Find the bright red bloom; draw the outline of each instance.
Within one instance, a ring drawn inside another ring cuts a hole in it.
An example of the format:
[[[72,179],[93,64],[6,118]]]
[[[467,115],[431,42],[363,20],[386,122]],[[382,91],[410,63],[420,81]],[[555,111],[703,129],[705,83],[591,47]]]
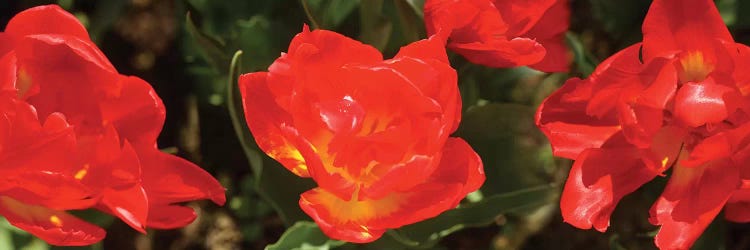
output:
[[[320,187],[302,193],[300,205],[330,237],[351,242],[368,242],[378,239],[387,229],[396,228],[435,216],[456,206],[465,195],[479,188],[484,180],[481,160],[468,144],[458,138],[448,138],[459,124],[461,107],[456,72],[449,65],[442,42],[433,38],[416,42],[405,47],[392,59],[386,61],[376,49],[330,31],[318,30],[311,32],[306,28],[292,40],[288,50],[269,67],[269,71],[241,75],[239,83],[243,98],[247,122],[261,149],[300,177],[313,177]]]
[[[120,75],[90,39],[85,29],[74,17],[57,6],[51,5],[32,8],[18,14],[8,24],[4,33],[0,33],[2,59],[0,63],[0,90],[4,97],[33,111],[35,117],[49,117],[43,128],[49,123],[55,128],[65,127],[72,137],[72,146],[65,149],[55,147],[49,152],[58,152],[55,157],[36,159],[33,167],[49,168],[54,165],[54,170],[45,169],[42,173],[53,173],[60,176],[62,187],[39,181],[39,190],[46,189],[43,198],[62,201],[51,205],[38,198],[17,198],[0,200],[7,207],[0,212],[14,224],[53,244],[66,245],[92,244],[105,236],[102,230],[56,210],[93,207],[117,216],[137,230],[144,232],[145,227],[172,228],[186,225],[196,217],[191,209],[173,204],[187,201],[210,198],[217,204],[225,203],[224,190],[216,180],[198,166],[172,155],[160,152],[155,143],[164,121],[165,113],[164,106],[149,84],[139,78]],[[87,205],[71,203],[66,190],[80,187],[86,191]],[[19,158],[37,158],[42,149],[30,148],[27,153],[13,155]],[[34,177],[14,180],[18,186],[28,186]],[[50,142],[45,139],[23,139],[33,145]],[[24,202],[38,206],[18,213]],[[26,171],[34,168],[13,163],[13,167]],[[9,131],[17,134],[18,126]],[[0,137],[0,145],[4,144],[5,137]]]
[[[748,189],[749,172],[750,110],[749,85],[750,75],[745,72],[750,63],[750,48],[734,42],[711,0],[656,0],[652,4],[643,25],[644,41],[629,47],[606,60],[585,80],[571,79],[543,103],[537,114],[537,124],[550,139],[555,155],[575,160],[560,202],[564,220],[577,227],[587,229],[592,227],[604,232],[609,224],[610,215],[621,198],[657,176],[670,175],[667,187],[651,209],[651,223],[662,226],[656,237],[656,245],[663,249],[688,249],[721,209],[726,206],[726,218],[736,221],[748,221],[750,217]]]
[[[564,35],[568,28],[570,12],[567,0],[451,0],[426,0],[424,10],[424,17],[428,34],[437,34],[444,39],[450,39],[448,47],[473,63],[500,68],[522,66],[529,66],[535,69],[547,72],[559,72],[568,70],[571,59],[570,53],[565,44]]]

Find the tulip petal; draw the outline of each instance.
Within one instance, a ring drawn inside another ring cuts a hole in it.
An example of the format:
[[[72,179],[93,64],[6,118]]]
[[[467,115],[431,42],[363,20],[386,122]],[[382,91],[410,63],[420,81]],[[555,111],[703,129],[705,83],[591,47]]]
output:
[[[139,78],[135,77],[121,77],[121,82],[122,88],[118,98],[109,99],[101,103],[100,109],[102,122],[106,124],[111,123],[115,126],[120,137],[137,146],[151,146],[158,136],[163,126],[166,112],[162,101],[155,92],[151,85]]]
[[[733,89],[727,86],[715,83],[710,77],[701,83],[695,83],[691,82],[683,84],[681,88],[677,91],[674,102],[674,116],[678,121],[682,122],[686,125],[693,127],[698,127],[708,123],[713,123],[720,122],[728,117],[729,109],[724,99],[724,95],[732,93]]]
[[[6,218],[11,224],[40,238],[50,244],[64,246],[81,246],[93,244],[102,240],[105,235],[105,231],[98,227],[88,223],[64,212],[52,210],[41,206],[27,205],[8,197],[0,196],[0,214]]]
[[[655,239],[657,246],[663,249],[688,249],[700,235],[719,212],[734,191],[740,187],[739,167],[730,161],[723,159],[704,164],[703,166],[690,168],[682,167],[679,163],[675,167],[665,190],[662,195],[652,207],[650,220],[652,224],[662,226]]]
[[[544,133],[550,141],[553,151],[556,156],[574,159],[582,152],[590,148],[598,148],[606,141],[621,130],[615,118],[611,118],[603,120],[587,115],[585,111],[586,103],[588,96],[577,97],[576,94],[584,89],[590,82],[574,78],[569,80],[559,89],[545,100],[538,109],[536,115],[536,124]]]
[[[509,29],[506,33],[510,36],[518,36],[527,32],[540,22],[549,11],[550,8],[558,2],[562,3],[565,1],[553,0],[536,0],[518,1],[492,0],[493,4],[500,13],[502,20],[509,24]],[[559,25],[563,24],[569,20],[560,18],[563,23],[557,23]],[[555,12],[551,14],[557,15],[562,13]]]
[[[8,23],[5,30],[7,34],[17,39],[19,39],[24,36],[39,34],[57,34],[74,36],[84,40],[90,40],[88,33],[85,28],[76,17],[61,8],[57,5],[45,5],[36,7],[30,8],[15,15]]]
[[[145,229],[148,215],[149,215],[149,203],[146,192],[141,185],[132,185],[131,187],[122,189],[109,189],[104,193],[100,203],[100,208],[109,213],[116,216],[133,228],[142,233],[146,233]]]
[[[578,156],[571,170],[564,188],[560,203],[564,221],[576,227],[583,229],[589,229],[593,227],[597,230],[603,232],[608,228],[610,216],[621,198],[637,189],[642,185],[655,177],[658,173],[651,169],[647,168],[641,159],[637,150],[633,148],[604,148],[602,149],[588,149]]]
[[[154,205],[149,208],[147,226],[151,228],[162,229],[172,229],[185,226],[193,222],[197,218],[197,214],[191,207],[171,205],[166,206],[162,205]]]
[[[285,167],[297,175],[303,177],[308,177],[309,175],[305,160],[297,148],[281,129],[282,125],[289,126],[293,125],[291,116],[274,101],[273,95],[269,89],[267,78],[268,73],[252,73],[239,76],[239,81],[246,121],[259,147],[271,157],[278,161]]]
[[[728,42],[734,42],[715,5],[712,0],[660,0],[652,3],[643,24],[644,43],[643,52],[643,58],[646,63],[656,57],[678,51],[708,51],[712,49],[712,42],[718,39]]]
[[[476,190],[481,186],[485,178],[481,160],[466,142],[458,138],[449,139],[443,152],[444,156],[437,171],[425,183],[421,184],[406,192],[392,192],[378,199],[369,199],[355,196],[348,200],[344,200],[320,188],[313,189],[302,194],[300,201],[301,208],[316,221],[323,231],[332,238],[361,243],[372,241],[380,237],[387,228],[396,228],[436,216],[444,211],[455,207],[467,194]]]
[[[215,204],[222,205],[226,202],[225,193],[225,189],[221,186],[219,182],[203,169],[188,161],[173,155],[161,152],[154,148],[147,149],[136,149],[141,160],[143,181],[143,186],[146,191],[150,203],[159,204],[168,204],[203,199],[211,199]]]

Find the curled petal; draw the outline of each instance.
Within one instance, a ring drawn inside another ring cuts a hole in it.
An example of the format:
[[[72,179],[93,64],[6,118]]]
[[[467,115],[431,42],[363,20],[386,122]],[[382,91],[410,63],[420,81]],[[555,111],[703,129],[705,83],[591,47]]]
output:
[[[93,244],[102,240],[105,235],[105,231],[98,227],[88,223],[64,212],[52,210],[42,206],[28,205],[8,197],[0,196],[0,214],[6,218],[11,224],[28,232],[40,238],[50,244],[64,246],[81,246]]]
[[[641,159],[638,150],[631,148],[618,148],[614,149],[606,148],[604,149],[588,149],[578,156],[571,170],[564,188],[560,203],[564,221],[578,228],[589,229],[593,227],[597,230],[603,232],[608,228],[610,216],[621,198],[637,189],[642,185],[655,177],[659,173],[645,166]]]

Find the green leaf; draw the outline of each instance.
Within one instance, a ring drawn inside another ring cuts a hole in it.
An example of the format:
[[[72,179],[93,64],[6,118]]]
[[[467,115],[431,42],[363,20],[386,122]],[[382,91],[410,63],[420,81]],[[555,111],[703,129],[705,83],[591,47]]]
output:
[[[425,0],[402,0],[409,4],[409,6],[413,9],[414,13],[421,18],[425,17],[423,12]]]
[[[299,197],[301,193],[314,187],[312,180],[300,178],[289,171],[274,160],[261,153],[254,140],[245,121],[241,98],[238,85],[239,70],[241,67],[240,58],[242,55],[242,51],[237,51],[234,55],[231,61],[227,86],[227,105],[235,132],[252,169],[255,179],[255,187],[261,197],[265,199],[278,213],[285,224],[290,225],[297,221],[308,218],[298,206]]]
[[[90,17],[91,21],[88,30],[92,40],[99,42],[103,34],[121,17],[124,10],[130,1],[124,0],[110,0],[108,1],[100,1],[95,10]]]
[[[323,233],[314,222],[306,221],[300,221],[295,224],[284,232],[284,233],[276,243],[266,246],[265,250],[325,250],[334,248],[345,244],[345,242],[332,240]]]
[[[305,6],[309,12],[311,22],[315,21],[320,29],[335,29],[348,17],[359,4],[359,0],[301,0],[304,8]]]
[[[382,51],[385,49],[390,39],[393,27],[392,22],[383,16],[383,10],[384,0],[361,0],[360,7],[360,23],[361,21],[359,40],[364,43],[369,44]]]
[[[570,32],[566,33],[566,41],[569,46],[572,50],[574,54],[574,61],[577,67],[577,70],[581,73],[583,77],[590,75],[598,64],[596,61],[586,49],[576,35]]]
[[[554,173],[558,169],[545,153],[550,150],[546,140],[534,123],[535,109],[531,106],[507,103],[490,103],[482,106],[475,106],[466,111],[456,135],[465,139],[482,158],[487,179],[482,189],[484,195],[489,196],[553,182],[555,182]]]
[[[502,194],[500,194],[485,198],[480,202],[468,204],[452,210],[447,211],[435,218],[397,229],[394,236],[406,245],[413,247],[425,248],[429,248],[433,246],[443,237],[464,228],[469,227],[484,226],[493,223],[497,216],[506,213],[518,212],[541,206],[557,199],[559,186],[555,184],[548,184],[539,186]]]
[[[192,20],[190,12],[188,12],[185,21],[185,25],[188,32],[200,47],[202,53],[206,59],[214,68],[220,72],[226,72],[229,67],[228,63],[230,58],[228,56],[224,51],[225,46],[223,42],[200,31],[196,26]]]
[[[421,19],[422,12],[420,11],[418,12],[414,9],[412,4],[407,0],[395,0],[394,2],[397,10],[399,19],[400,27],[406,42],[413,42],[418,40],[425,35],[423,30],[424,24]]]

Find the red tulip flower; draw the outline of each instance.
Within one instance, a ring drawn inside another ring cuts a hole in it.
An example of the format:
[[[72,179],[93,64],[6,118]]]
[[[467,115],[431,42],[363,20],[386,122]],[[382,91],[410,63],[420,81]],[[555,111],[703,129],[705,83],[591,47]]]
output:
[[[10,127],[10,135],[21,133],[31,148],[13,151],[12,156],[19,159],[33,159],[32,163],[2,161],[3,166],[11,164],[10,168],[19,170],[19,177],[13,179],[14,188],[22,188],[34,184],[36,195],[0,197],[0,212],[13,224],[53,244],[62,245],[84,245],[94,243],[105,236],[102,230],[66,214],[61,210],[93,207],[111,213],[141,232],[147,227],[172,228],[188,225],[196,216],[192,209],[175,204],[198,199],[210,199],[219,204],[225,203],[224,190],[216,180],[196,165],[172,155],[160,152],[156,146],[156,139],[164,122],[165,112],[162,102],[148,83],[138,78],[120,75],[91,40],[85,29],[75,17],[56,6],[50,5],[32,8],[16,15],[0,35],[0,101],[16,104],[15,116],[8,116],[12,111],[2,110]],[[33,126],[36,117],[47,117],[36,137],[21,131],[24,126]],[[0,153],[15,148],[16,137],[0,135]],[[29,170],[54,175],[56,182],[42,181],[42,177],[25,175]],[[63,145],[56,141],[69,137]],[[74,198],[69,190],[77,190]],[[13,125],[19,122],[30,125]],[[40,157],[39,152],[50,157]],[[66,137],[54,133],[64,133]]]
[[[503,68],[521,66],[529,66],[535,69],[547,72],[559,72],[568,70],[571,56],[565,44],[564,35],[568,28],[570,12],[567,0],[426,0],[424,10],[424,17],[428,34],[437,34],[444,39],[449,39],[448,47],[471,62],[491,67]]]
[[[742,185],[749,180],[750,104],[749,91],[750,75],[745,72],[750,63],[750,48],[734,42],[712,0],[654,0],[643,24],[644,41],[631,46],[605,60],[588,79],[571,79],[560,89],[544,101],[537,114],[537,123],[550,140],[555,155],[575,160],[561,199],[561,207],[564,220],[574,226],[585,229],[593,227],[600,231],[607,230],[611,213],[620,199],[654,178],[669,178],[666,188],[651,210],[650,223],[662,226],[654,241],[660,249],[688,249],[722,209],[726,208],[726,218],[733,221],[750,221],[748,185]]]
[[[287,51],[269,67],[269,72],[259,72],[242,75],[239,80],[247,122],[260,148],[296,175],[313,178],[320,186],[301,194],[300,205],[330,238],[354,242],[369,242],[377,239],[388,229],[396,228],[430,218],[456,206],[469,193],[479,188],[484,180],[481,160],[465,141],[448,136],[457,128],[461,109],[456,72],[449,65],[442,42],[435,38],[419,41],[402,48],[393,59],[385,60],[377,49],[332,32],[323,30],[309,31],[306,25],[302,32],[294,37]]]

